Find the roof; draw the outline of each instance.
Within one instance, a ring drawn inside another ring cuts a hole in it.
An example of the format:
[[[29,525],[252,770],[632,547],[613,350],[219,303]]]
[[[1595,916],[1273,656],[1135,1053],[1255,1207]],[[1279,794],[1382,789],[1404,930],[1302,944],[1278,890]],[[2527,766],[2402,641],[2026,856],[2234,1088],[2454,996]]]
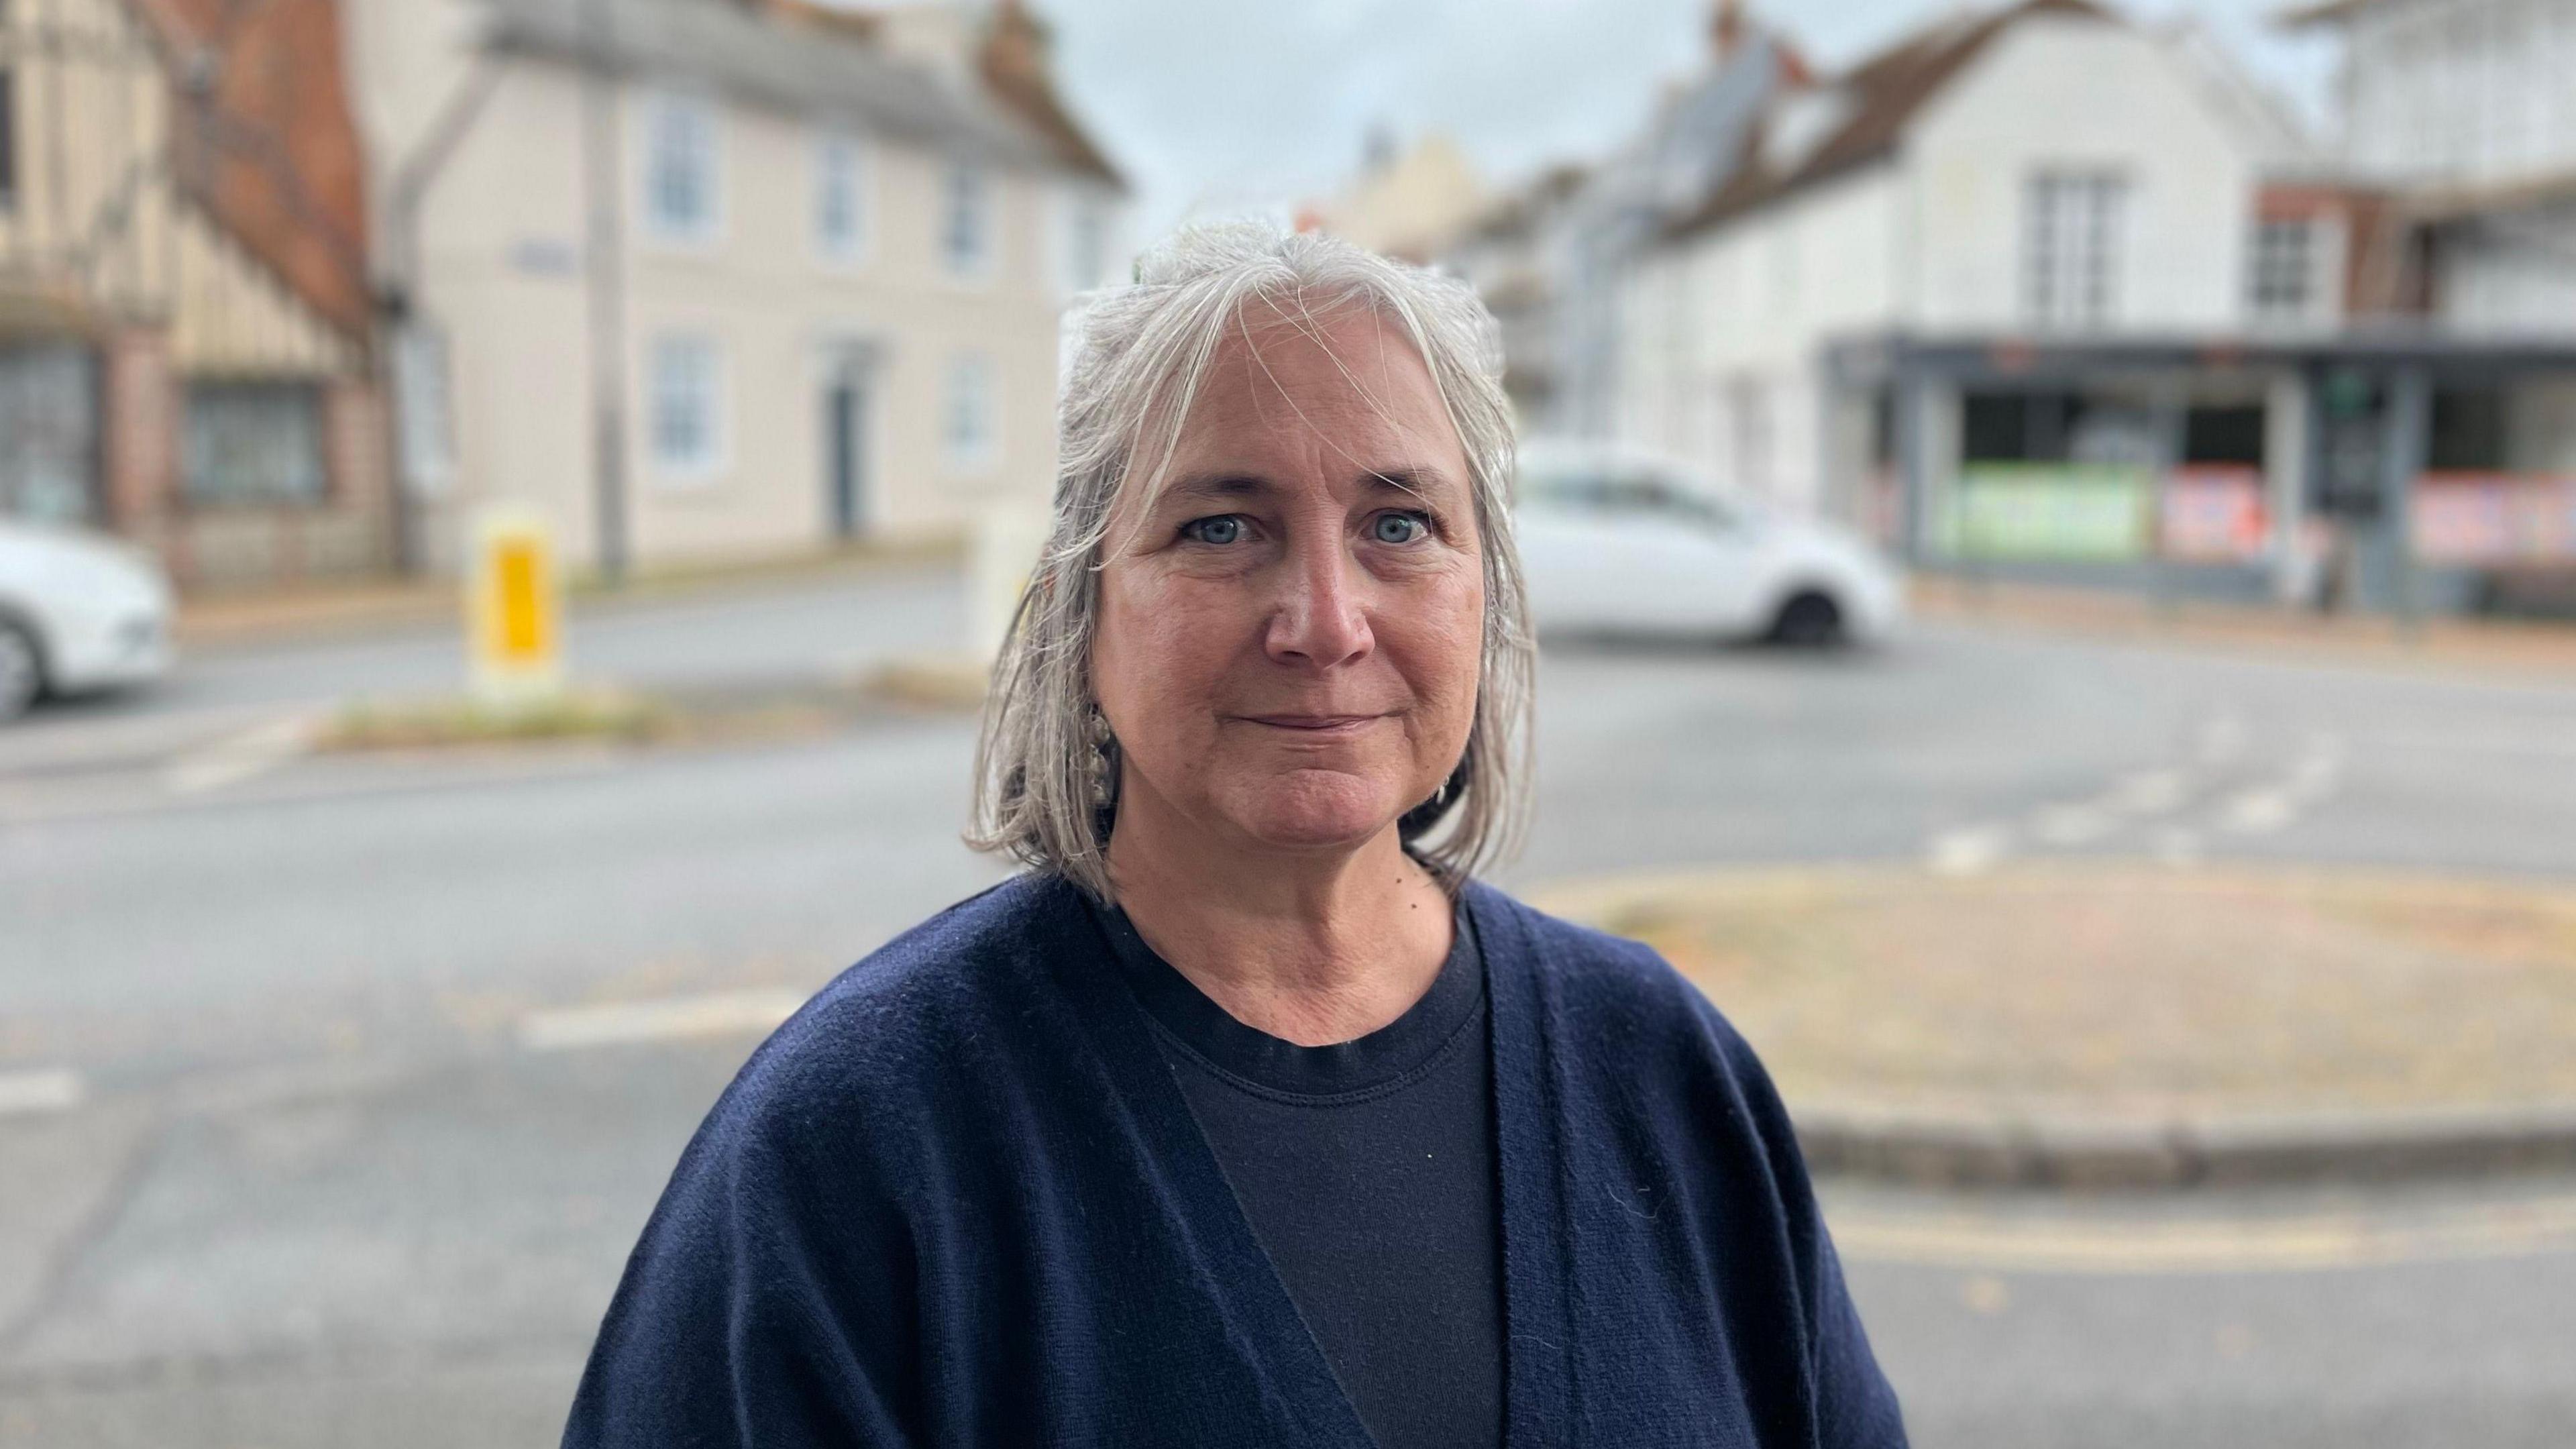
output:
[[[371,309],[366,269],[367,215],[363,152],[344,86],[338,7],[334,0],[276,0],[249,7],[224,0],[134,0],[133,8],[149,26],[172,81],[178,109],[172,120],[174,177],[184,195],[299,299],[344,332],[363,332]]]
[[[2285,28],[2299,28],[2319,24],[2340,23],[2358,12],[2386,2],[2386,0],[2312,0],[2312,3],[2296,5],[2278,12],[2273,16],[2273,24]]]
[[[1046,27],[1017,0],[1001,0],[979,59],[981,77],[991,93],[1037,133],[1063,167],[1124,189],[1126,183],[1058,96],[1046,61],[1051,41]]]
[[[706,0],[493,0],[488,43],[497,49],[573,63],[605,61],[620,72],[708,83],[751,103],[801,115],[843,115],[887,137],[911,140],[1009,167],[1058,168],[1065,164],[1051,142],[986,98],[943,83],[929,71],[876,51],[856,29],[844,35],[822,27],[781,24],[751,8]],[[606,18],[604,26],[585,23],[593,10]]]
[[[1759,128],[1746,139],[1746,156],[1729,181],[1698,208],[1667,226],[1666,238],[1677,238],[1711,228],[1730,218],[1891,155],[1908,127],[1945,88],[2011,26],[2033,16],[2048,15],[2118,23],[2114,16],[2088,0],[2024,0],[2008,8],[1980,16],[1956,17],[1917,32],[1825,84],[1845,99],[1845,114],[1838,124],[1784,170],[1761,164]]]

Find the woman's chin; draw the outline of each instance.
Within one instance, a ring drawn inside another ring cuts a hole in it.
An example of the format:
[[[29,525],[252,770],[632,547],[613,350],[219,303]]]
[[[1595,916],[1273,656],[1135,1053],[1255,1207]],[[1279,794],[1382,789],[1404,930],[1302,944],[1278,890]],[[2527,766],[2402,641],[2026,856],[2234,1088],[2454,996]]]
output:
[[[1355,776],[1337,775],[1279,783],[1256,799],[1233,802],[1236,808],[1227,811],[1239,828],[1261,844],[1284,850],[1305,851],[1360,846],[1384,831],[1402,812],[1392,792]]]

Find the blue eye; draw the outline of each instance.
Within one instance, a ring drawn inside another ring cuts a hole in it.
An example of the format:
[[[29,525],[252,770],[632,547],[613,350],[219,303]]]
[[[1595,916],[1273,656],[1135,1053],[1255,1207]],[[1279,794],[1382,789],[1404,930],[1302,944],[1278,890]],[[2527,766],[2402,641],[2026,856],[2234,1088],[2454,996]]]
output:
[[[1427,533],[1427,520],[1418,513],[1390,512],[1379,515],[1372,525],[1373,537],[1380,542],[1394,544],[1410,543]]]
[[[1199,542],[1221,546],[1238,542],[1243,532],[1243,519],[1235,515],[1224,515],[1194,520],[1184,525],[1181,531],[1184,537]]]

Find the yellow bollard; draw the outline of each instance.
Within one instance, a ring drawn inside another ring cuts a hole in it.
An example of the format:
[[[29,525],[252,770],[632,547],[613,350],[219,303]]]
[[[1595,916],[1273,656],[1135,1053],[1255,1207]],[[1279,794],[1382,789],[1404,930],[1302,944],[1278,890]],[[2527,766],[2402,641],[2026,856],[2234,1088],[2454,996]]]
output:
[[[561,602],[547,527],[541,515],[521,505],[493,504],[476,512],[474,561],[468,572],[467,643],[475,697],[485,705],[518,710],[556,698],[562,690]]]

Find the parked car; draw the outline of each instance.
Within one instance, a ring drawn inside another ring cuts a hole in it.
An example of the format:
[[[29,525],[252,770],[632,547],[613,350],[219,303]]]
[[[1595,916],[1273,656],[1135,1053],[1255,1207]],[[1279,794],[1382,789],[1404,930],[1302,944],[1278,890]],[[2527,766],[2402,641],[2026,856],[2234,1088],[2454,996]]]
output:
[[[1761,639],[1811,647],[1883,639],[1903,616],[1901,572],[1861,537],[1830,523],[1801,518],[1735,494],[1669,460],[1592,446],[1532,444],[1521,455],[1517,512],[1519,543],[1535,625],[1543,632]]]
[[[75,694],[146,682],[164,675],[172,661],[169,634],[172,594],[166,577],[155,561],[117,540],[75,527],[0,519],[0,721],[17,716],[42,696]]]

